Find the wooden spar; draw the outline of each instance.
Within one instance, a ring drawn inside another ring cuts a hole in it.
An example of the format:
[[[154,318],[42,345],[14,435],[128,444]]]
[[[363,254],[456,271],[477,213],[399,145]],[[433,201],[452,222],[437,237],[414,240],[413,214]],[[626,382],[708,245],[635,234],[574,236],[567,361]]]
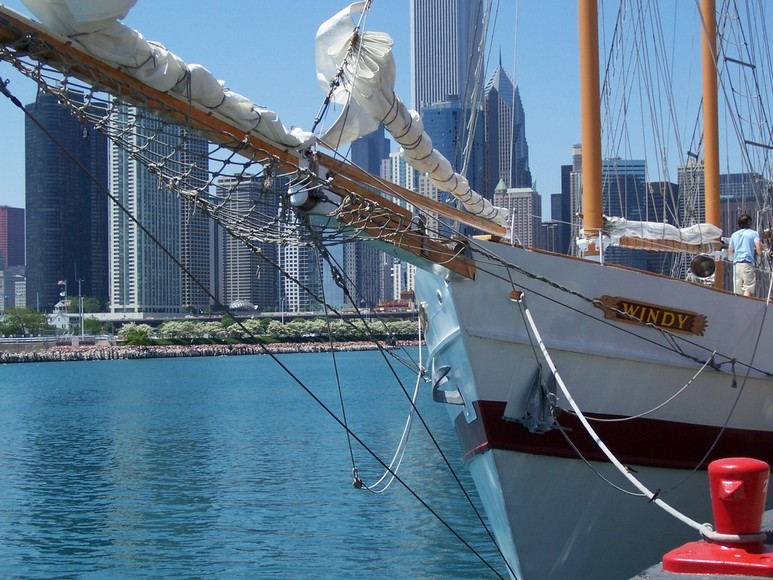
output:
[[[102,90],[138,106],[154,109],[159,113],[164,112],[172,121],[190,126],[218,144],[235,149],[241,154],[258,162],[271,156],[280,169],[293,170],[298,168],[304,153],[266,140],[255,132],[246,132],[216,112],[186,100],[184,96],[156,90],[118,69],[87,54],[72,41],[58,34],[46,30],[36,23],[0,5],[0,43],[16,46],[21,53],[24,43],[35,46],[26,52],[30,57],[60,70],[67,68],[68,72],[88,84],[96,84]],[[367,185],[385,194],[398,198],[419,208],[498,236],[506,236],[506,228],[488,220],[427,198],[397,185],[380,179],[350,164],[344,163],[329,155],[318,152],[313,155],[320,164],[345,176],[350,180],[359,183],[357,193],[374,201],[385,198],[361,186]],[[142,95],[142,101],[138,102],[137,95]]]
[[[702,251],[706,251],[706,246],[699,244],[690,244],[683,242],[673,240],[641,238],[634,236],[622,236],[619,241],[619,246],[634,249],[639,249],[664,252],[677,252],[698,253]]]
[[[598,33],[598,10],[596,0],[578,0],[581,118],[582,150],[582,206],[584,235],[589,241],[593,238],[599,239],[603,225],[602,208],[602,177],[599,66]],[[602,250],[591,241],[585,254],[589,257],[597,256],[601,259]]]
[[[360,181],[365,184],[376,188],[384,193],[393,195],[426,211],[434,212],[441,216],[456,220],[494,235],[502,237],[507,234],[507,228],[475,215],[460,211],[448,205],[426,197],[398,185],[362,171],[351,165],[322,154],[316,154],[320,164],[330,169],[335,173]],[[458,216],[463,214],[463,220]]]
[[[170,121],[190,127],[208,139],[259,163],[271,164],[281,170],[294,171],[307,165],[306,153],[267,140],[254,132],[245,131],[217,112],[186,100],[184,96],[160,91],[149,86],[120,70],[87,54],[72,41],[56,33],[48,31],[36,23],[0,5],[0,42],[8,46],[13,46],[16,53],[53,67],[103,91],[138,106],[155,111]],[[356,167],[319,152],[314,152],[313,159],[333,173],[330,183],[330,190],[343,197],[350,191],[406,217],[410,218],[410,212],[387,199],[384,195],[393,196],[426,211],[432,212],[497,236],[505,236],[506,228],[490,221],[427,198],[394,184],[380,179]],[[444,257],[441,264],[470,278],[474,269],[465,263],[460,269],[448,265],[455,260],[460,260],[458,255],[450,260]],[[415,253],[416,243],[410,242],[405,249]]]
[[[704,41],[702,45],[703,97],[704,139],[704,171],[705,218],[706,222],[721,228],[721,215],[719,199],[720,186],[718,116],[716,30],[715,0],[701,0],[701,13],[704,31]]]
[[[705,218],[706,222],[721,228],[720,184],[718,110],[717,64],[715,0],[701,0],[701,17],[704,30],[702,48],[702,74],[704,133],[704,184]],[[716,260],[715,286],[720,289],[724,284],[722,262]]]

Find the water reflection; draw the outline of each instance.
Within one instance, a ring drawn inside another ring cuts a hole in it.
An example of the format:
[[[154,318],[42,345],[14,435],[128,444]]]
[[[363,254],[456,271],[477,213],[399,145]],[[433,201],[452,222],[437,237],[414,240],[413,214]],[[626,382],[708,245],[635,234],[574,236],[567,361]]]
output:
[[[486,577],[492,574],[399,484],[380,496],[352,488],[347,438],[339,426],[266,357],[215,358],[6,365],[0,378],[0,434],[7,443],[0,453],[0,575],[49,578],[101,575],[172,577],[188,576],[247,577],[347,577],[383,575],[426,578]],[[340,359],[347,416],[354,431],[387,461],[399,437],[407,405],[403,394],[391,386],[387,373],[374,373],[377,353],[353,353]],[[400,476],[470,542],[496,561],[496,556],[425,433],[417,426]],[[308,354],[283,356],[283,360],[338,416],[342,416],[328,357]],[[424,393],[419,406],[460,472],[458,451],[443,411]],[[353,449],[363,479],[374,481],[384,470],[360,448]],[[406,386],[412,390],[413,378],[406,374]]]

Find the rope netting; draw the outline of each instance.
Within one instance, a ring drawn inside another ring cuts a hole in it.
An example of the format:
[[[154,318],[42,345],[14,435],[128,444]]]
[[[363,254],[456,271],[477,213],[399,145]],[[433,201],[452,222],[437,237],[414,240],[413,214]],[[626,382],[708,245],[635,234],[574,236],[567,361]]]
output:
[[[77,66],[79,77],[88,69],[81,64],[57,63],[57,69],[21,55],[11,46],[0,46],[0,57],[38,85],[40,91],[55,96],[59,103],[84,123],[84,127],[92,127],[106,134],[112,143],[124,151],[157,178],[160,186],[190,203],[224,227],[233,235],[255,243],[305,244],[303,228],[298,221],[291,218],[286,195],[288,183],[307,171],[299,167],[294,171],[283,163],[281,170],[277,160],[269,152],[257,152],[233,135],[218,131],[216,140],[204,128],[185,123],[184,111],[172,110],[165,104],[138,93],[124,95],[125,101],[98,90],[100,71],[94,70],[94,85],[79,81],[74,74]],[[130,106],[126,101],[145,104],[141,106]]]
[[[324,169],[317,168],[314,152],[289,149],[254,139],[249,131],[242,131],[212,111],[179,97],[186,89],[178,86],[173,94],[159,92],[76,50],[63,52],[46,40],[23,30],[13,31],[13,25],[4,20],[0,38],[0,58],[36,84],[40,92],[52,95],[87,127],[103,132],[111,142],[158,179],[158,186],[185,201],[253,249],[264,243],[301,246],[319,243],[319,236],[314,241],[290,201],[288,187],[295,194],[312,193],[318,199],[330,195],[335,206],[347,199],[335,216],[358,237],[380,237],[392,242],[403,234],[395,229],[416,231],[409,212],[387,201],[386,205],[368,202],[346,187],[354,182],[337,182],[332,188]],[[332,230],[322,238],[327,243],[341,243]],[[421,223],[435,223],[430,213]],[[436,243],[435,249],[445,254],[444,247]],[[447,257],[451,258],[457,253],[450,247]]]

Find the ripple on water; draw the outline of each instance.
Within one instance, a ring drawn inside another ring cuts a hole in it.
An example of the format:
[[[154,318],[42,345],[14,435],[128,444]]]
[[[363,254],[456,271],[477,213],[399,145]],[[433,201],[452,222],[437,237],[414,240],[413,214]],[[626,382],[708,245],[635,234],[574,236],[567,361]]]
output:
[[[350,449],[343,429],[267,357],[242,357],[6,365],[0,377],[0,574],[9,578],[190,577],[297,578],[383,576],[422,578],[487,577],[491,574],[399,484],[381,496],[352,488]],[[387,461],[400,435],[406,407],[405,395],[389,380],[390,372],[378,370],[378,353],[349,353],[339,358],[347,417],[352,429]],[[485,536],[421,429],[412,437],[402,474],[418,493],[474,543]],[[287,355],[282,361],[339,416],[341,410],[328,356],[323,355]],[[424,394],[419,406],[457,468],[460,462],[443,411]],[[363,480],[373,482],[383,469],[356,444],[352,448]],[[477,546],[496,562],[490,545]],[[405,382],[412,389],[413,378],[406,373]]]

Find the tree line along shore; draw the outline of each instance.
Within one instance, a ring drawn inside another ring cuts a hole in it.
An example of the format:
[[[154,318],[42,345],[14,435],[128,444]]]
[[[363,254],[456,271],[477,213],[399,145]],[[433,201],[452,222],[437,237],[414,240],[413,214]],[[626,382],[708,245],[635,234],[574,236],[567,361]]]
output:
[[[0,363],[49,362],[107,360],[223,356],[253,355],[270,353],[279,354],[328,352],[331,350],[331,344],[326,342],[298,342],[294,343],[249,344],[202,344],[180,345],[90,345],[70,346],[60,345],[38,350],[17,352],[0,351]],[[340,342],[332,342],[332,348],[337,352],[346,352],[375,350],[379,348],[400,348],[417,346],[417,340],[400,340],[378,343],[362,341]]]

